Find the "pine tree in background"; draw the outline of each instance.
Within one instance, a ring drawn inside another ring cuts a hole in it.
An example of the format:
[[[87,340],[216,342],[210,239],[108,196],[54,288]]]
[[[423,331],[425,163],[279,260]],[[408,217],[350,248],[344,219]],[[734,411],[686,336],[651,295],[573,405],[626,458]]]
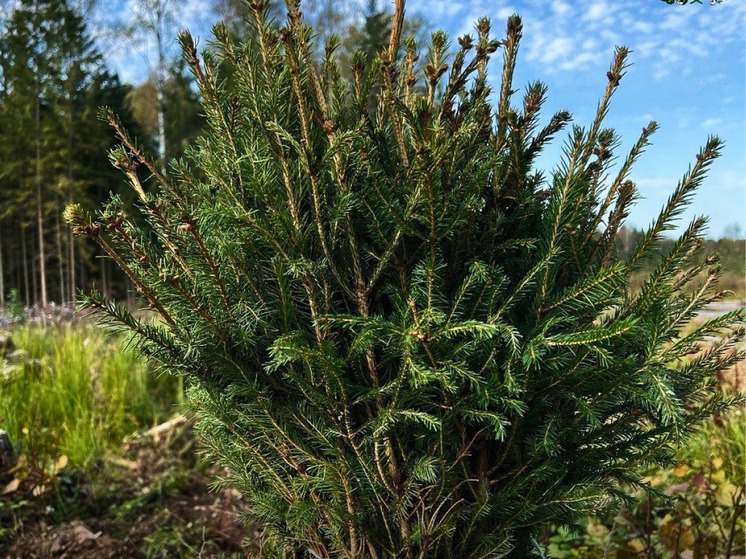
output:
[[[251,0],[257,33],[244,44],[236,44],[224,28],[216,27],[218,50],[200,61],[190,35],[181,36],[185,54],[201,87],[208,131],[166,175],[129,137],[113,115],[107,115],[122,141],[111,160],[126,173],[139,197],[139,212],[129,212],[116,197],[94,218],[72,205],[65,214],[77,233],[92,237],[127,274],[160,320],[143,323],[114,302],[93,293],[87,301],[117,325],[133,332],[144,354],[166,371],[186,376],[206,454],[226,472],[215,484],[235,487],[246,496],[246,516],[266,528],[258,546],[262,557],[452,558],[527,557],[536,552],[533,538],[548,524],[570,524],[624,497],[619,484],[640,484],[639,466],[667,461],[695,423],[730,404],[715,388],[715,373],[744,356],[733,348],[743,333],[741,311],[726,314],[687,332],[681,329],[703,305],[718,298],[716,257],[700,258],[705,219],[694,219],[636,293],[625,280],[671,228],[720,151],[720,140],[711,137],[625,263],[611,263],[616,237],[637,194],[629,172],[658,126],[652,121],[614,173],[609,169],[618,137],[602,123],[625,70],[627,49],[617,49],[595,119],[588,128],[573,127],[557,170],[546,177],[533,166],[538,153],[571,120],[568,112],[555,113],[543,129],[537,125],[546,87],[530,83],[521,101],[514,104],[512,79],[522,27],[519,16],[509,18],[505,40],[492,39],[488,19],[477,22],[477,37],[464,36],[446,66],[446,36],[436,32],[421,74],[414,71],[417,54],[410,42],[403,60],[396,59],[404,5],[398,0],[389,44],[375,65],[356,55],[352,80],[344,81],[335,62],[336,38],[329,39],[320,66],[296,4],[290,1],[288,23],[278,28],[267,25],[264,0]],[[487,82],[489,58],[500,48],[503,55],[502,84],[494,96]],[[224,58],[238,71],[231,84],[217,78]],[[709,334],[722,340],[693,357]],[[369,107],[369,91],[381,87],[374,115]]]
[[[378,4],[378,0],[369,0],[364,17],[362,28],[353,27],[350,31],[348,40],[354,45],[354,48],[361,50],[369,61],[374,60],[388,45],[391,29],[391,14],[383,10],[379,10]]]
[[[47,285],[48,301],[72,301],[82,283],[81,272],[87,268],[95,268],[94,245],[75,245],[61,219],[62,209],[74,199],[90,209],[97,207],[109,192],[121,190],[122,178],[102,157],[114,144],[109,129],[98,117],[98,107],[104,104],[116,108],[129,127],[134,125],[125,106],[126,90],[116,76],[107,71],[82,18],[64,1],[23,0],[14,7],[0,33],[0,172],[0,241],[6,261],[0,272],[8,280],[2,282],[7,290],[12,288],[23,294],[28,305],[44,301],[43,293],[30,287],[29,272],[38,262],[38,285]]]

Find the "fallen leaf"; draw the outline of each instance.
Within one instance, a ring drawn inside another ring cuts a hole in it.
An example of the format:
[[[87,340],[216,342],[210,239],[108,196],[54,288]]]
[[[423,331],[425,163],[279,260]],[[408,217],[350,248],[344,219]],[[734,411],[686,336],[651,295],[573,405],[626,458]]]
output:
[[[16,491],[18,488],[20,484],[20,480],[18,478],[14,478],[13,480],[6,485],[2,492],[3,495],[6,495]]]
[[[688,549],[695,543],[695,537],[691,527],[683,526],[673,520],[669,514],[664,519],[658,530],[658,536],[662,544],[669,550],[677,549],[681,551]]]
[[[695,545],[693,549],[693,555],[692,559],[715,559],[717,556],[718,542],[718,538],[714,536],[709,536],[699,540]]]
[[[603,524],[595,522],[589,522],[588,526],[586,530],[589,536],[602,539],[606,537],[611,532]]]
[[[728,482],[721,485],[718,489],[716,495],[717,500],[720,505],[727,507],[733,506],[733,498],[736,494],[739,488],[732,483]]]
[[[633,539],[635,540],[627,541],[626,545],[628,549],[633,551],[636,553],[641,553],[646,550],[645,542],[640,539]]]
[[[689,484],[685,482],[686,483],[682,483],[674,485],[668,488],[665,492],[668,495],[672,495],[676,493],[679,493],[684,492],[689,488]]]
[[[117,466],[123,467],[132,470],[136,470],[139,466],[138,462],[114,456],[107,458],[108,461]]]
[[[682,463],[674,467],[673,471],[676,476],[681,477],[685,476],[690,470],[690,468],[687,464],[683,463]]]
[[[702,488],[706,485],[707,481],[705,477],[702,473],[698,473],[694,475],[692,479],[692,483],[696,486]]]
[[[88,540],[96,539],[100,536],[102,532],[92,533],[86,526],[82,524],[77,524],[74,528],[73,532],[77,541],[80,542]]]
[[[69,461],[67,456],[63,455],[58,458],[58,459],[55,464],[55,468],[57,472],[61,471],[67,466]]]

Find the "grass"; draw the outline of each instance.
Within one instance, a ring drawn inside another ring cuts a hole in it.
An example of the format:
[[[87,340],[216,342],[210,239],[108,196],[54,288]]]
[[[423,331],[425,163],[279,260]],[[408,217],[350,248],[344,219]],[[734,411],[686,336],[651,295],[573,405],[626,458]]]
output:
[[[153,377],[145,364],[134,351],[123,349],[119,340],[113,340],[101,331],[90,326],[47,327],[23,326],[16,329],[12,336],[15,349],[5,357],[0,376],[0,427],[8,432],[11,440],[18,444],[29,465],[44,468],[50,460],[67,461],[76,466],[86,467],[122,444],[123,437],[157,423],[176,412],[175,404],[180,400],[178,379]]]

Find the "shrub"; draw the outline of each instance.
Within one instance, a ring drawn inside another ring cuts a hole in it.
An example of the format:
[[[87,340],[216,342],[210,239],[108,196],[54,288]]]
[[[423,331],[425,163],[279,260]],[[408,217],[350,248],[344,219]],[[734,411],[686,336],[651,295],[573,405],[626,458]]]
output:
[[[398,0],[390,47],[375,60],[352,57],[352,81],[344,81],[335,62],[336,37],[328,40],[320,62],[296,4],[290,1],[287,24],[275,29],[265,18],[266,1],[253,0],[256,37],[237,45],[221,25],[216,28],[216,50],[199,57],[189,34],[182,35],[183,49],[201,88],[209,130],[167,174],[156,167],[109,114],[123,145],[111,154],[140,196],[139,215],[113,199],[94,220],[73,205],[66,214],[76,233],[92,236],[125,272],[161,320],[139,322],[115,303],[93,293],[87,303],[139,336],[140,350],[166,370],[186,376],[207,454],[227,472],[215,484],[235,486],[247,497],[247,516],[266,528],[259,546],[264,557],[491,557],[504,552],[520,559],[534,552],[533,535],[549,523],[571,525],[599,507],[623,497],[618,482],[638,484],[637,466],[670,460],[674,449],[695,423],[729,404],[711,387],[719,370],[741,356],[727,353],[742,334],[740,310],[710,321],[686,336],[679,330],[714,294],[719,269],[714,258],[698,259],[705,219],[694,220],[636,294],[627,289],[626,278],[669,230],[719,152],[720,140],[710,138],[626,263],[610,263],[615,237],[637,193],[628,173],[658,125],[652,121],[609,181],[616,133],[602,125],[610,100],[624,73],[628,50],[617,49],[595,119],[587,129],[573,126],[563,160],[547,178],[532,165],[543,147],[571,120],[568,112],[557,113],[540,129],[539,113],[546,91],[541,82],[528,85],[522,103],[512,104],[512,78],[522,26],[518,15],[508,19],[506,40],[491,39],[488,19],[477,22],[477,37],[462,37],[450,65],[446,64],[446,35],[435,32],[421,73],[416,72],[417,46],[408,40],[403,60],[395,60],[404,5]],[[493,106],[486,65],[498,48],[503,51],[502,83]],[[724,333],[721,343],[692,362],[683,359],[704,335]],[[681,290],[704,269],[708,276],[691,295]],[[368,92],[380,85],[377,107],[370,111]],[[221,79],[225,67],[236,72],[229,82]]]

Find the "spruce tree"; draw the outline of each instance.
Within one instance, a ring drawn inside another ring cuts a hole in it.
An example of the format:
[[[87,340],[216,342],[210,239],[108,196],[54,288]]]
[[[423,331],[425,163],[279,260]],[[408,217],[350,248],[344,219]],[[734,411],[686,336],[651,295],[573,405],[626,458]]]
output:
[[[433,558],[527,557],[537,552],[534,539],[547,524],[572,525],[584,516],[625,497],[620,484],[641,485],[639,466],[667,462],[694,424],[731,403],[715,388],[716,372],[744,356],[733,348],[743,333],[741,310],[715,318],[688,332],[683,326],[707,303],[717,299],[717,257],[699,258],[706,219],[695,218],[636,292],[625,280],[669,232],[720,151],[721,141],[710,137],[626,262],[613,261],[615,239],[637,194],[629,173],[658,126],[652,121],[617,168],[610,167],[619,138],[604,122],[611,98],[624,74],[629,51],[617,48],[595,118],[588,127],[573,126],[557,169],[545,175],[534,166],[537,155],[571,120],[563,111],[538,124],[546,86],[533,82],[516,102],[512,80],[522,28],[519,16],[509,17],[505,40],[492,39],[487,18],[476,23],[476,36],[462,36],[448,66],[445,34],[436,31],[420,74],[414,71],[417,52],[410,42],[402,59],[397,59],[404,5],[398,0],[389,43],[375,63],[355,57],[352,80],[345,82],[335,62],[336,39],[329,39],[320,65],[296,2],[288,1],[288,21],[278,29],[267,24],[265,0],[250,0],[257,35],[238,45],[221,25],[216,28],[217,51],[199,55],[189,34],[180,37],[203,98],[208,130],[166,174],[134,142],[110,112],[106,115],[123,142],[110,159],[127,174],[140,198],[137,212],[113,198],[95,217],[72,205],[65,214],[77,233],[93,237],[127,275],[159,318],[148,323],[95,292],[85,300],[116,326],[131,331],[141,351],[165,371],[186,376],[206,455],[225,470],[215,485],[236,487],[246,498],[246,516],[265,528],[257,546],[262,557]],[[500,50],[503,58],[502,83],[493,93],[487,81],[489,59]],[[219,79],[217,70],[226,58],[238,72],[230,84]],[[699,343],[712,334],[721,340],[702,353]],[[376,110],[369,109],[369,90],[380,87]]]

